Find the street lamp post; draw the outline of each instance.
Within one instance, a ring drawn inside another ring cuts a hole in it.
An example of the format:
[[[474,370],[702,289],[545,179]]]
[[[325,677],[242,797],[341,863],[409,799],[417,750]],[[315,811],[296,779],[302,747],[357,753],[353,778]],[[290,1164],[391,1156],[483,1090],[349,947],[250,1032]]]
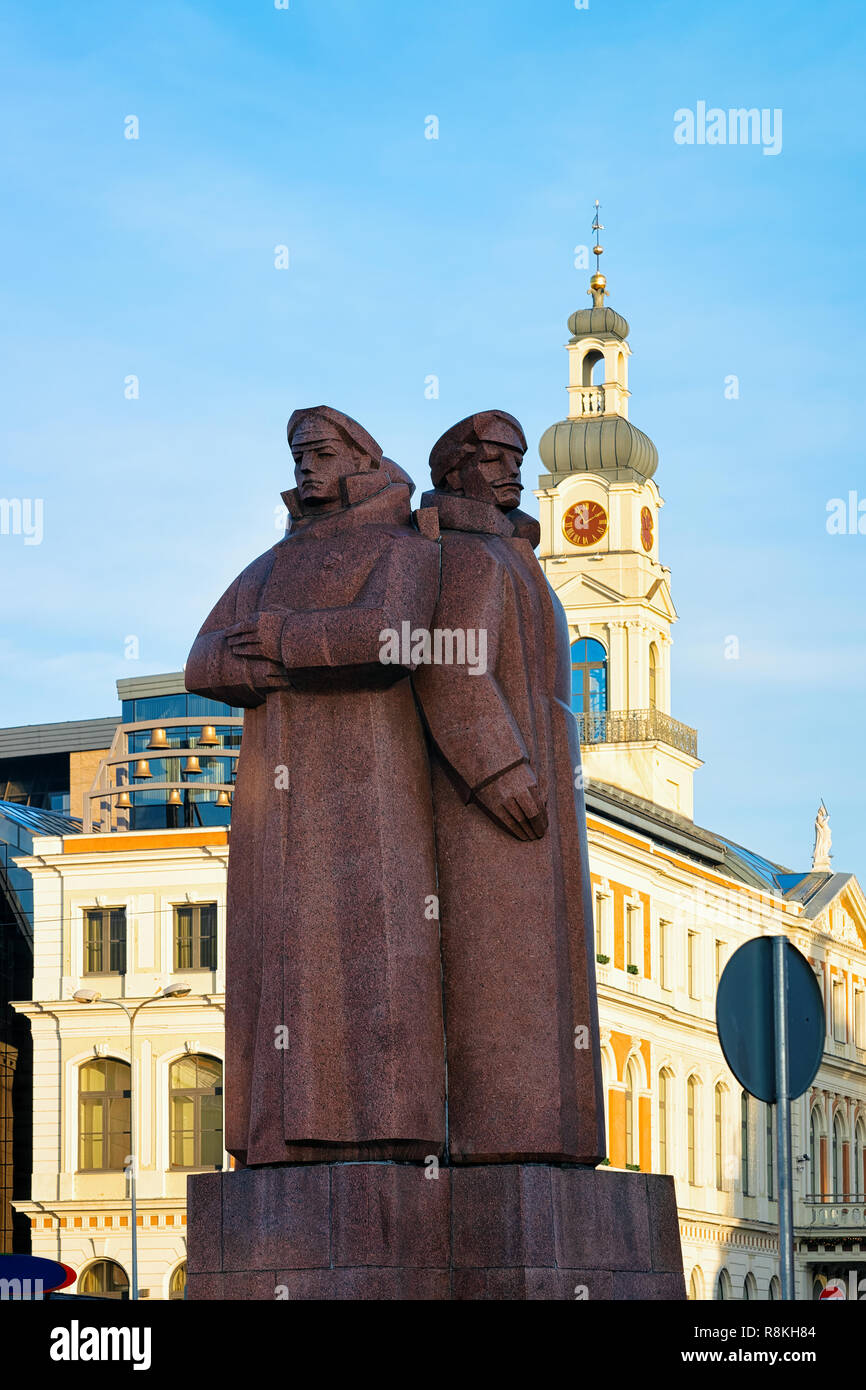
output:
[[[134,1008],[130,1010],[123,1001],[112,998],[104,998],[99,991],[85,988],[75,992],[72,997],[77,1003],[90,1004],[98,1002],[119,1007],[127,1017],[129,1022],[130,1090],[130,1142],[129,1169],[131,1212],[131,1283],[130,1296],[132,1300],[138,1300],[138,1258],[136,1192],[136,1099],[134,1087],[134,1023],[138,1014],[145,1005],[161,999],[184,997],[190,993],[190,986],[182,982],[169,982],[158,994],[144,999]]]

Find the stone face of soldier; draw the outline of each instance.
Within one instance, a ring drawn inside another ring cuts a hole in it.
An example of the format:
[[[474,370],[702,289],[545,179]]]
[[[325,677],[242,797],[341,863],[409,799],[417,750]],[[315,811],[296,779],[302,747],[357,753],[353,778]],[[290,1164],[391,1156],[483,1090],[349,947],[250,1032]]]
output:
[[[503,422],[501,426],[492,428],[475,444],[463,445],[463,460],[445,475],[444,483],[448,490],[475,500],[490,502],[506,512],[518,506],[523,488],[520,479],[520,470],[525,450],[517,435]]]
[[[295,465],[296,488],[304,509],[322,514],[343,509],[340,485],[341,478],[372,469],[373,459],[332,421],[321,415],[309,413],[299,421],[291,436],[290,445]],[[234,655],[267,663],[258,673],[260,684],[265,687],[280,681],[282,671],[281,648],[284,615],[278,612],[265,612],[233,625],[226,631],[226,640]]]
[[[291,449],[295,465],[295,478],[299,497],[304,507],[325,511],[338,509],[341,505],[340,480],[344,477],[369,469],[372,462],[368,455],[346,437],[334,423],[320,416],[310,416],[300,421],[292,436]]]

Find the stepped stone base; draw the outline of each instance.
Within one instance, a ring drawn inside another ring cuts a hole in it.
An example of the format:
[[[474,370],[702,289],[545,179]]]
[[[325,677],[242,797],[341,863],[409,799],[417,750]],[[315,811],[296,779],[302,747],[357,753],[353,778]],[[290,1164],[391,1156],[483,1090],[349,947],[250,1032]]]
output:
[[[338,1163],[239,1169],[188,1178],[188,1300],[524,1300],[533,1299],[684,1300],[685,1290],[673,1178],[612,1170],[521,1163],[440,1168],[438,1178],[429,1178],[422,1164]]]

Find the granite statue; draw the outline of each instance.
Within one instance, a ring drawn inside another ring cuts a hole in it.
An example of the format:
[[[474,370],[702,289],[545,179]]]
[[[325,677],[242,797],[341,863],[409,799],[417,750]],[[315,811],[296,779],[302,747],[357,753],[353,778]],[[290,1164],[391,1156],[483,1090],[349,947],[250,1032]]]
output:
[[[244,1165],[368,1158],[418,1158],[441,1153],[445,1138],[444,1051],[438,922],[424,907],[437,890],[428,758],[407,668],[380,660],[382,630],[429,627],[438,589],[439,545],[412,525],[409,479],[355,420],[327,406],[295,411],[287,425],[297,487],[283,494],[291,518],[287,536],[244,569],[206,619],[186,664],[187,689],[246,709],[233,808],[227,907],[226,1148]]]

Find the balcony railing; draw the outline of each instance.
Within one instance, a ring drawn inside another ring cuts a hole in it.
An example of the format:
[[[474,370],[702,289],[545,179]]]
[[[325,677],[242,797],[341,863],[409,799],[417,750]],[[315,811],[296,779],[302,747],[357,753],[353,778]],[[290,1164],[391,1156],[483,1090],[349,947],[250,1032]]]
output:
[[[605,395],[604,388],[591,386],[577,389],[574,393],[573,404],[579,415],[591,415],[604,413],[605,403]]]
[[[854,1194],[837,1197],[826,1195],[807,1195],[804,1200],[809,1219],[808,1228],[866,1228],[866,1194]]]
[[[665,713],[656,709],[630,711],[611,711],[600,713],[580,713],[576,715],[582,745],[590,745],[604,743],[662,742],[697,759],[697,731],[681,723]]]

